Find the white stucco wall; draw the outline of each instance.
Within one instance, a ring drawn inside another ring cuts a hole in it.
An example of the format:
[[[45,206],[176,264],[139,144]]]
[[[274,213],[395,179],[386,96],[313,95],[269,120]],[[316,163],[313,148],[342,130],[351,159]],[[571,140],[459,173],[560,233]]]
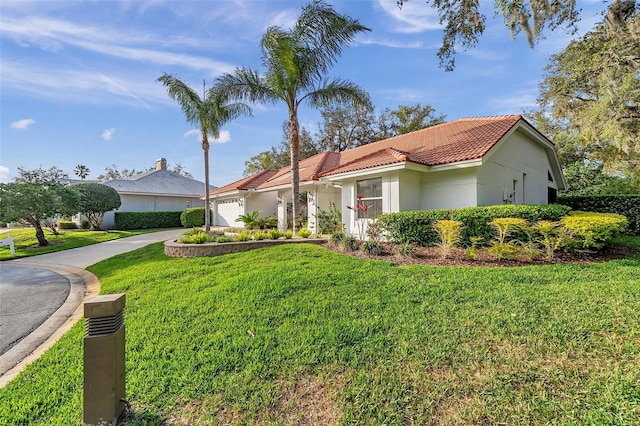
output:
[[[476,168],[472,167],[468,168],[462,168],[422,174],[420,192],[419,196],[420,202],[420,209],[429,209],[452,208],[468,207],[477,205],[477,198],[476,189],[477,185],[476,174]]]
[[[547,187],[557,188],[556,182],[548,182],[548,173],[550,169],[550,163],[545,149],[524,136],[521,132],[515,132],[509,139],[486,157],[483,165],[478,172],[478,205],[484,205],[501,204],[507,202],[533,204],[546,204],[548,195]]]
[[[245,196],[245,211],[248,213],[255,211],[260,211],[259,218],[265,218],[277,215],[277,192],[268,192],[266,193],[252,193],[249,195]],[[235,226],[243,226],[242,222],[236,222]]]
[[[121,201],[121,205],[117,212],[124,212],[162,211],[182,211],[190,207],[203,207],[205,202],[196,197],[173,197],[153,195],[142,195],[120,194]],[[115,225],[115,211],[106,212],[101,229],[113,229]]]
[[[421,177],[422,173],[409,170],[403,170],[398,172],[399,181],[398,192],[399,195],[397,208],[394,204],[391,207],[393,212],[404,211],[419,210],[421,207]]]

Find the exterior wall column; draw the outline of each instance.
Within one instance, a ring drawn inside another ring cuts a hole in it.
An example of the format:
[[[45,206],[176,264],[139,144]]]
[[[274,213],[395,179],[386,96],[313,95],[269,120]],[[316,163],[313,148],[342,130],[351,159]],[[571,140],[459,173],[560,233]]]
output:
[[[283,230],[287,230],[287,202],[290,192],[282,192],[278,191],[277,198],[277,209],[278,225],[278,229]]]
[[[318,231],[317,217],[318,207],[318,191],[316,187],[314,189],[307,191],[307,226],[309,230],[313,233],[317,233]]]

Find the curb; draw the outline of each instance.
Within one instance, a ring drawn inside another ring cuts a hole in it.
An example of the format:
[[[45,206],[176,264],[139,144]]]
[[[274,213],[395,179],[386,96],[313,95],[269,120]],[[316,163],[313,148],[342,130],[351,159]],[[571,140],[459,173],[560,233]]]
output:
[[[5,386],[31,363],[37,359],[47,350],[55,344],[83,315],[83,302],[97,295],[100,290],[100,283],[97,277],[91,273],[83,269],[75,267],[35,263],[21,262],[13,266],[46,269],[64,276],[70,281],[70,291],[68,297],[58,310],[37,328],[0,357],[0,388]]]

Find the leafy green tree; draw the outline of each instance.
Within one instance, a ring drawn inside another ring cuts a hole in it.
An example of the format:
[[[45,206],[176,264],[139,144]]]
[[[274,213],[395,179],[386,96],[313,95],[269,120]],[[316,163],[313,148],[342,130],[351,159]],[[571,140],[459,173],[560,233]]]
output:
[[[594,163],[576,162],[566,166],[564,170],[564,175],[566,183],[566,189],[562,195],[582,196],[605,195],[632,195],[640,193],[640,181],[631,177],[614,176],[606,174],[603,170],[602,166]]]
[[[71,215],[79,212],[79,193],[71,187],[65,186],[54,181],[46,182],[19,182],[0,184],[0,220],[7,222],[24,220],[34,227],[36,231],[36,237],[40,246],[48,245],[42,226],[43,222],[49,218],[61,215]]]
[[[376,124],[376,118],[373,104],[368,96],[365,102],[356,106],[338,104],[325,107],[320,110],[323,121],[316,135],[316,144],[319,152],[327,151],[340,152],[360,146],[365,145],[376,140],[376,135],[378,131]]]
[[[57,181],[61,179],[67,179],[68,175],[62,170],[55,166],[51,166],[48,170],[41,167],[32,170],[26,169],[22,167],[18,167],[18,175],[15,179],[15,182],[20,183],[41,183],[53,181]]]
[[[561,138],[566,147],[576,150],[581,149],[586,156],[601,163],[605,172],[611,174],[640,175],[640,73],[640,19],[634,3],[614,1],[604,23],[599,24],[582,38],[571,42],[562,52],[551,56],[541,85],[538,103],[540,107],[536,119],[538,125],[547,121],[548,134],[555,139]]]
[[[74,170],[74,174],[76,175],[82,180],[86,179],[87,178],[90,172],[90,170],[86,165],[78,164]]]
[[[120,196],[116,190],[109,186],[97,183],[80,183],[73,186],[80,194],[80,198],[79,211],[82,212],[89,222],[92,230],[99,230],[106,212],[119,208],[121,204],[121,200]]]
[[[404,105],[399,105],[396,110],[385,109],[381,114],[379,120],[379,129],[376,138],[378,140],[384,139],[408,133],[436,125],[444,123],[446,116],[442,114],[437,114],[436,110],[429,104],[425,105],[417,104],[412,106]]]
[[[543,29],[547,27],[552,30],[564,26],[575,32],[579,16],[575,0],[557,0],[552,2],[532,0],[495,0],[495,15],[501,14],[505,24],[509,29],[514,39],[520,32],[524,33],[529,44],[532,48],[537,40],[541,37]],[[455,56],[459,48],[465,49],[475,47],[485,29],[486,16],[480,12],[480,2],[476,0],[426,0],[426,4],[435,9],[440,18],[440,22],[444,27],[442,44],[437,54],[440,59],[440,64],[447,71],[453,70],[455,66]],[[400,7],[411,0],[398,0],[397,2]]]
[[[225,123],[242,115],[251,115],[250,107],[242,103],[228,103],[225,94],[214,87],[205,92],[203,80],[203,97],[199,96],[195,91],[175,76],[165,73],[156,80],[162,83],[167,90],[169,96],[178,102],[186,118],[187,122],[199,126],[201,133],[201,144],[204,156],[205,196],[205,206],[208,210],[210,205],[209,164],[209,135],[217,139],[221,128]],[[205,233],[210,231],[210,215],[206,214],[205,219]]]
[[[370,30],[348,16],[339,15],[333,8],[321,1],[314,1],[304,7],[293,28],[285,30],[277,26],[269,27],[261,39],[262,63],[267,72],[263,75],[257,70],[246,68],[238,68],[232,73],[226,73],[216,81],[223,92],[237,99],[243,99],[253,102],[284,102],[288,108],[292,186],[293,214],[293,232],[298,230],[298,214],[300,210],[299,193],[299,132],[298,109],[303,102],[315,108],[338,102],[364,103],[366,99],[366,93],[352,82],[339,79],[327,79],[326,75],[342,52],[343,48],[352,42],[358,34]]]

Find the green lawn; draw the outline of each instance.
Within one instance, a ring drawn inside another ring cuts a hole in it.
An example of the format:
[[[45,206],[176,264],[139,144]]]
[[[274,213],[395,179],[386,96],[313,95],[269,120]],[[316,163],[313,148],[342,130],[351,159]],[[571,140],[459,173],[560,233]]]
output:
[[[127,397],[134,409],[133,425],[172,424],[316,424],[436,424],[619,425],[640,424],[640,257],[598,264],[485,268],[402,266],[386,261],[370,261],[339,254],[314,245],[287,245],[211,258],[177,259],[164,257],[161,243],[99,263],[89,269],[101,279],[103,293],[127,293]],[[36,362],[0,392],[0,425],[42,424],[73,425],[82,423],[82,347],[83,325],[82,321]]]
[[[146,233],[158,231],[158,229],[150,229],[127,231],[112,230],[108,231],[68,230],[60,231],[60,235],[56,236],[49,230],[44,230],[45,236],[49,243],[48,246],[41,247],[37,246],[38,242],[35,236],[35,229],[31,228],[12,230],[7,233],[0,234],[1,239],[7,238],[8,233],[10,233],[14,242],[16,254],[15,258],[25,257],[60,251],[89,245]],[[0,260],[12,259],[9,246],[0,247]]]

